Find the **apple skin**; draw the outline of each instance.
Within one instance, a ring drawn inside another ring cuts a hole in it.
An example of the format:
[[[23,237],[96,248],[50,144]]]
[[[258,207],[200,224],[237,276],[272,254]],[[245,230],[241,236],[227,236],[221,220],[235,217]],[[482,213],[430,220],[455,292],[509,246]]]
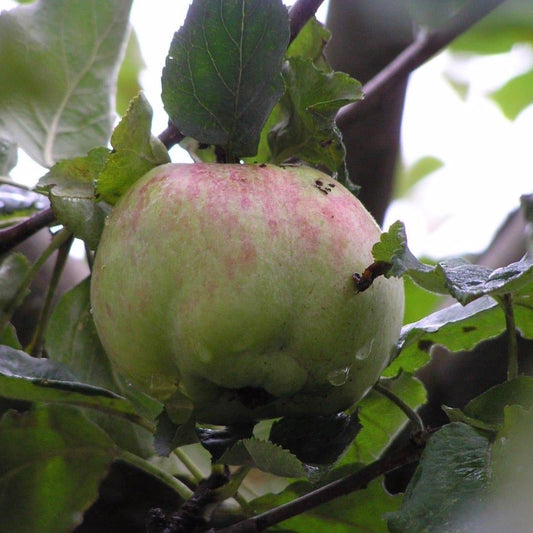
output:
[[[113,365],[129,380],[161,401],[170,401],[175,392],[192,400],[197,421],[214,424],[227,424],[284,416],[335,414],[350,407],[369,391],[387,364],[402,323],[404,299],[403,282],[399,279],[378,278],[368,290],[356,294],[351,274],[361,272],[373,262],[371,248],[381,238],[378,225],[354,195],[327,175],[304,166],[196,164],[167,164],[155,168],[133,185],[119,201],[106,222],[94,263],[91,293],[93,314],[98,333]]]

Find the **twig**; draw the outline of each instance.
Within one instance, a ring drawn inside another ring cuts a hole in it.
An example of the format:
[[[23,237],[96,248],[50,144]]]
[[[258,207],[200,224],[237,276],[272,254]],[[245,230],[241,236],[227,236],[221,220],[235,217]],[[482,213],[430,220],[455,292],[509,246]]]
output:
[[[423,64],[434,55],[443,49],[459,36],[505,1],[506,0],[471,0],[467,5],[451,18],[443,28],[421,33],[419,37],[382,70],[364,85],[363,90],[365,98],[342,108],[337,115],[336,121],[339,128],[358,117],[361,111],[365,108],[371,107],[378,97]]]
[[[186,137],[178,129],[173,123],[173,122],[169,120],[167,128],[158,136],[159,139],[165,146],[168,149],[182,141]]]
[[[211,529],[208,533],[256,533],[290,518],[337,498],[364,488],[373,480],[380,476],[405,465],[418,461],[424,448],[428,436],[426,433],[422,439],[411,439],[405,447],[370,464],[355,473],[310,492],[305,495],[285,504],[230,526],[218,530]]]
[[[503,295],[503,297],[498,299],[503,309],[505,315],[506,327],[508,339],[508,357],[507,380],[517,379],[519,371],[518,364],[518,347],[516,326],[514,314],[513,303],[511,294],[507,293]]]
[[[47,208],[33,215],[22,222],[8,228],[0,230],[0,255],[10,250],[34,234],[41,229],[53,223],[56,219],[54,214],[51,208]]]
[[[311,17],[314,16],[317,10],[323,2],[323,0],[297,0],[289,10],[290,28],[290,42],[292,42]]]

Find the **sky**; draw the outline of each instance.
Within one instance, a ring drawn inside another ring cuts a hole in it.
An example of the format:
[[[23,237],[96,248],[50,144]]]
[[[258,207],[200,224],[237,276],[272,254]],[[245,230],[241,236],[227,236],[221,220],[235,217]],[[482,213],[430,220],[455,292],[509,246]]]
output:
[[[493,234],[509,212],[518,206],[520,195],[533,192],[531,134],[533,127],[533,106],[527,109],[513,122],[507,120],[496,105],[486,97],[487,93],[499,87],[512,77],[533,67],[533,52],[530,47],[518,46],[508,54],[460,61],[446,53],[440,54],[411,75],[407,96],[402,128],[402,158],[408,166],[425,156],[433,156],[445,162],[443,167],[411,189],[405,197],[392,203],[383,227],[399,219],[405,222],[410,249],[416,254],[438,258],[480,252],[488,245]],[[160,99],[160,75],[173,34],[182,25],[189,3],[185,0],[134,0],[131,19],[139,39],[146,66],[141,78],[142,86],[154,110],[153,132],[157,134],[165,128],[167,120]],[[24,160],[15,174],[40,176],[44,172]],[[460,96],[445,78],[450,76],[470,86],[465,97]],[[177,147],[170,152],[173,161],[189,161],[188,156]],[[0,0],[0,10],[16,5],[12,0]],[[324,21],[327,7],[326,1],[317,15]]]

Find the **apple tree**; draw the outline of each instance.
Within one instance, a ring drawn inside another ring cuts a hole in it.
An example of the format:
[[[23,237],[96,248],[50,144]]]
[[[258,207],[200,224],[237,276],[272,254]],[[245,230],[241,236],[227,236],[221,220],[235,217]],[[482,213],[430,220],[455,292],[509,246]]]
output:
[[[161,99],[170,122],[157,136],[152,130],[152,104],[138,86],[139,54],[129,20],[132,0],[38,0],[0,13],[0,533],[162,532],[355,531],[392,532],[529,531],[532,517],[527,495],[533,486],[526,458],[532,423],[533,264],[526,238],[519,257],[496,265],[471,257],[423,261],[408,249],[409,228],[401,221],[380,229],[395,184],[403,100],[409,74],[442,49],[465,54],[498,53],[518,42],[533,43],[533,18],[520,2],[497,0],[400,1],[332,0],[325,26],[314,17],[322,0],[297,0],[289,9],[279,0],[193,0],[182,28],[176,28],[161,77]],[[530,72],[510,81],[494,98],[511,119],[533,101],[533,83]],[[31,188],[11,178],[19,149],[47,170]],[[532,222],[533,198],[525,193],[515,217]],[[173,163],[169,151],[178,144],[190,154],[191,164]],[[506,241],[502,231],[495,237],[492,251]],[[74,245],[85,252],[83,260],[71,251]]]

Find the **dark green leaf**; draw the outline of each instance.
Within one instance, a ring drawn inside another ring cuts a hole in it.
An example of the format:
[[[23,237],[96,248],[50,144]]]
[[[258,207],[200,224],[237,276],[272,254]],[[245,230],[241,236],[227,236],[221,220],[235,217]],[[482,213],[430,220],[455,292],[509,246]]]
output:
[[[387,526],[383,517],[387,513],[397,510],[401,502],[401,496],[392,496],[384,489],[382,479],[377,479],[368,484],[366,489],[357,491],[306,511],[298,516],[282,522],[283,530],[287,529],[294,532],[303,533],[329,532],[334,533],[388,533]],[[250,505],[254,513],[263,512],[286,503],[313,490],[316,486],[304,481],[295,482],[278,494],[269,494],[252,501]]]
[[[308,472],[302,463],[293,455],[288,451],[270,442],[258,440],[254,438],[239,440],[236,444],[220,457],[218,462],[222,464],[237,465],[247,465],[278,476],[296,478],[308,476]]]
[[[40,179],[38,185],[40,189],[48,192],[53,210],[59,221],[63,224],[77,237],[83,240],[90,249],[96,249],[104,224],[105,218],[109,211],[104,204],[95,203],[94,183],[100,173],[104,168],[109,157],[109,151],[105,148],[95,148],[89,152],[87,156],[62,161],[54,165],[50,171]]]
[[[365,398],[358,403],[358,414],[362,427],[355,440],[342,460],[341,465],[354,464],[366,464],[378,459],[408,422],[406,415],[394,404],[388,399],[372,390]],[[383,381],[383,385],[400,398],[414,410],[426,401],[426,393],[423,384],[417,379],[406,373],[402,373],[396,378]]]
[[[254,424],[243,424],[245,425],[227,427],[223,429],[198,428],[197,433],[201,443],[211,454],[214,461],[217,461],[240,440],[245,439],[249,439],[252,437]]]
[[[0,129],[8,139],[15,142],[40,164],[49,167],[61,159],[81,156],[96,146],[107,145],[114,117],[113,105],[118,62],[121,58],[124,42],[128,32],[128,23],[131,0],[116,2],[105,2],[101,0],[47,0],[1,13],[0,22]]]
[[[133,408],[129,401],[108,390],[77,382],[71,372],[63,365],[44,359],[34,358],[22,352],[6,346],[0,346],[0,395],[10,399],[33,402],[42,402],[66,404],[95,409],[122,417],[142,425],[147,425]]]
[[[160,140],[151,134],[152,109],[144,95],[141,93],[131,101],[126,114],[115,129],[111,138],[111,144],[114,149],[107,160],[105,167],[96,180],[96,192],[98,197],[113,205],[118,199],[130,186],[147,172],[157,166],[169,162],[168,152]]]
[[[19,253],[14,253],[4,257],[0,264],[0,308],[4,309],[8,306],[15,296],[30,267],[28,259],[23,255]]]
[[[471,531],[469,530],[450,527],[456,520],[460,520],[465,512],[474,509],[482,500],[489,481],[489,440],[468,425],[457,423],[452,423],[442,428],[429,440],[416,472],[407,489],[401,509],[390,515],[388,521],[390,533],[408,533],[428,531]]]
[[[328,417],[324,416],[292,418],[287,417],[277,420],[272,424],[269,440],[288,450],[304,463],[326,465],[333,463],[344,453],[361,427],[358,420],[357,415],[347,415],[342,413]]]
[[[107,473],[116,452],[113,443],[104,432],[90,422],[78,410],[57,406],[42,406],[25,413],[11,411],[5,414],[0,422],[0,447],[2,459],[0,463],[0,514],[2,518],[0,529],[7,533],[56,533],[70,531],[82,521],[84,512],[98,497],[98,486]]]
[[[293,57],[284,62],[283,75],[286,87],[286,91],[279,104],[279,108],[275,110],[277,123],[271,130],[268,138],[271,154],[271,162],[280,164],[295,157],[316,166],[323,166],[328,169],[344,183],[348,183],[344,159],[345,151],[340,132],[334,122],[335,115],[340,108],[361,98],[362,92],[360,83],[346,74],[338,72],[324,72],[315,67],[311,59]]]
[[[174,36],[162,75],[162,97],[166,111],[174,123],[182,133],[204,143],[222,146],[237,157],[251,156],[255,154],[261,131],[273,107],[284,90],[280,74],[281,62],[288,44],[289,36],[288,12],[280,0],[265,2],[261,0],[236,0],[229,2],[218,0],[195,0],[190,8],[184,25]]]
[[[0,138],[0,176],[7,176],[12,169],[16,166],[17,162],[17,145],[5,139]]]
[[[181,424],[177,424],[173,422],[165,410],[158,416],[156,430],[154,436],[154,449],[158,455],[168,457],[172,451],[178,447],[198,442],[198,437],[195,431],[195,422],[193,418]]]

